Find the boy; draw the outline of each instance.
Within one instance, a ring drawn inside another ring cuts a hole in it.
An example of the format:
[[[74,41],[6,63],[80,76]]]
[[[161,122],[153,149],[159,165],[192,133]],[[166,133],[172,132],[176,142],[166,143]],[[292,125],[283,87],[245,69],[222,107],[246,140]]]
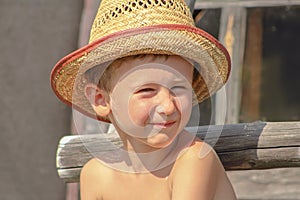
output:
[[[61,60],[52,71],[52,86],[58,97],[83,113],[101,121],[111,122],[115,127],[123,143],[122,147],[117,151],[118,159],[107,159],[95,158],[91,160],[83,167],[80,180],[82,200],[105,199],[170,199],[175,200],[192,199],[236,199],[233,190],[220,161],[211,147],[184,130],[190,116],[193,103],[202,101],[222,86],[228,78],[230,67],[230,62],[227,51],[212,37],[194,26],[192,17],[184,1],[178,0],[103,0],[101,4],[93,25],[89,44]],[[108,152],[106,156],[113,158],[114,154]]]

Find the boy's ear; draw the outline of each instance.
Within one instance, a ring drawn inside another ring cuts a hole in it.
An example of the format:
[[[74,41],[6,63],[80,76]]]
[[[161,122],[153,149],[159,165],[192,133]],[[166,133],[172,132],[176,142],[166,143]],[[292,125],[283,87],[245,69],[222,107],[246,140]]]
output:
[[[110,106],[108,96],[107,96],[105,91],[97,86],[97,85],[90,83],[89,83],[85,86],[84,90],[86,98],[88,99],[96,113],[100,116],[102,117],[106,117],[110,112]]]

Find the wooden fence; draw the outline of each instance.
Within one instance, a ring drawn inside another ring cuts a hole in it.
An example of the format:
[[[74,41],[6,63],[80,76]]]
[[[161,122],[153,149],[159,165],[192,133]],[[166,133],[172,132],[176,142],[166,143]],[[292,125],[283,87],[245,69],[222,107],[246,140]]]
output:
[[[239,170],[266,169],[288,167],[300,167],[300,122],[257,122],[253,123],[243,123],[243,124],[194,127],[186,128],[191,132],[196,134],[199,138],[203,139],[208,143],[213,145],[223,164],[226,170]],[[57,168],[59,176],[66,182],[78,182],[81,168],[89,160],[93,158],[93,154],[112,150],[111,146],[120,146],[121,142],[118,137],[105,138],[99,134],[93,135],[72,135],[63,137],[60,141],[57,153]],[[89,147],[87,151],[86,145]]]

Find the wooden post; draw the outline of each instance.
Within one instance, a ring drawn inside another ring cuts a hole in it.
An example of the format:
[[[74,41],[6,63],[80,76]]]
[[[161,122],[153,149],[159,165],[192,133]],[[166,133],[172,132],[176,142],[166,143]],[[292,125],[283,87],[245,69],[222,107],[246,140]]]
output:
[[[231,74],[226,87],[227,104],[223,100],[220,93],[216,93],[215,104],[215,123],[220,124],[224,123],[223,119],[219,117],[223,113],[219,113],[225,108],[223,107],[227,105],[227,112],[226,119],[225,123],[238,123],[239,114],[240,110],[241,88],[241,76],[243,63],[244,53],[245,38],[246,26],[246,9],[242,7],[226,7],[222,8],[220,28],[219,39],[222,44],[227,48],[231,57],[231,63],[232,65]]]
[[[261,83],[261,78],[262,56],[262,37],[263,31],[262,16],[263,12],[261,8],[256,8],[254,9],[250,9],[248,13],[247,37],[246,42],[245,58],[243,72],[243,89],[242,101],[241,116],[242,121],[254,121],[260,119],[260,99],[261,93],[260,89]]]

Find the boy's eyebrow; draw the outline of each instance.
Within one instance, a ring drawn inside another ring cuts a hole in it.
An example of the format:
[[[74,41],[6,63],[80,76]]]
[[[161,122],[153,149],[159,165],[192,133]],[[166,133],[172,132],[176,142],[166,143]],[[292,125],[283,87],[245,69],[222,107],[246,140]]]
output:
[[[191,85],[188,80],[184,79],[176,78],[178,79],[174,79],[168,83],[172,86],[173,85],[183,85],[187,86],[187,85],[191,86]]]
[[[174,83],[187,83],[189,82],[185,79],[182,79],[178,78],[171,81]]]
[[[174,79],[168,83],[160,83],[153,81],[145,83],[139,84],[132,87],[132,88],[137,89],[137,88],[153,84],[158,84],[160,85],[168,88],[178,84],[187,86],[188,85],[192,87],[190,83],[185,79],[175,78],[177,79]]]

